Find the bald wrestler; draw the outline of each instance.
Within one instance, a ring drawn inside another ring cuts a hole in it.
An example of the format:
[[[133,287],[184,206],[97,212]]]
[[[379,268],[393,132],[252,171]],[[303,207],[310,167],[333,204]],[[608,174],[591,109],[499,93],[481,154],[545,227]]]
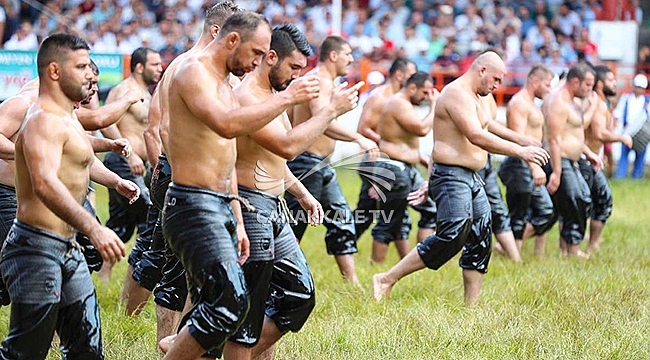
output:
[[[491,250],[491,215],[490,206],[477,171],[484,167],[487,161],[488,152],[516,156],[541,166],[548,161],[548,153],[540,148],[532,146],[523,147],[494,135],[487,130],[491,115],[481,99],[496,89],[502,82],[506,70],[502,59],[495,52],[486,52],[476,58],[467,72],[444,88],[436,104],[433,133],[434,137],[434,146],[431,157],[433,165],[429,181],[429,192],[437,204],[437,232],[426,239],[390,270],[373,276],[374,294],[376,301],[386,297],[396,282],[404,276],[427,267],[437,270],[461,250],[460,265],[463,270],[465,301],[469,305],[477,303],[483,277],[487,271]]]

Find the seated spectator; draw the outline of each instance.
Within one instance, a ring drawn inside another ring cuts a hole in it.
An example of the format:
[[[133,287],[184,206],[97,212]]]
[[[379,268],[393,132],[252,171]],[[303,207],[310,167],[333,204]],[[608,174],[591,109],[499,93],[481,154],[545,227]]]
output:
[[[32,24],[27,20],[21,22],[20,27],[10,38],[4,45],[4,50],[21,50],[25,51],[34,50],[38,50],[39,44],[37,37],[33,31]]]
[[[560,55],[567,64],[574,64],[577,60],[578,57],[576,52],[571,38],[566,36],[561,33],[557,33],[557,40],[560,50]]]
[[[521,51],[520,55],[508,64],[509,73],[507,78],[511,79],[511,83],[516,86],[523,86],[525,83],[528,71],[535,65],[541,62],[539,55],[535,52],[532,44],[525,39],[522,43]]]
[[[637,69],[637,73],[646,74],[650,74],[650,47],[646,46],[644,46],[639,49],[638,56]]]
[[[582,22],[579,15],[575,11],[571,10],[571,6],[570,2],[566,1],[560,5],[556,14],[555,19],[558,25],[558,29],[566,36],[570,36],[579,32],[582,27]]]
[[[536,26],[528,30],[526,36],[526,40],[532,44],[533,48],[538,48],[544,44],[544,33],[547,32],[553,33],[551,28],[547,26],[548,20],[542,15],[538,15],[536,19]],[[553,41],[555,41],[555,35],[553,35]]]
[[[402,49],[404,49],[405,57],[409,59],[413,59],[416,55],[422,52],[426,52],[429,47],[429,43],[426,39],[422,38],[416,37],[415,30],[413,26],[407,26],[405,29],[405,40],[403,43]]]
[[[106,21],[111,17],[112,17],[115,12],[115,7],[111,6],[110,0],[100,0],[99,7],[96,7],[92,12],[92,19],[94,24],[100,24]]]
[[[424,38],[425,40],[430,41],[431,39],[431,28],[428,24],[424,22],[424,18],[421,12],[417,11],[413,11],[411,15],[411,19],[410,24],[414,27],[415,31],[416,37]]]
[[[355,25],[354,33],[349,38],[349,44],[353,51],[353,55],[355,58],[359,58],[362,56],[370,54],[374,49],[383,46],[382,40],[378,37],[371,37],[363,33],[364,26],[360,23]]]
[[[555,44],[555,45],[551,47],[549,57],[544,60],[545,65],[555,73],[559,75],[565,71],[568,71],[569,66],[567,62],[561,57],[559,45]]]
[[[455,46],[455,42],[448,42],[443,49],[443,53],[437,58],[432,67],[431,72],[434,73],[440,73],[444,75],[444,83],[446,84],[450,82],[459,75],[459,66],[461,58],[460,56],[456,51]]]

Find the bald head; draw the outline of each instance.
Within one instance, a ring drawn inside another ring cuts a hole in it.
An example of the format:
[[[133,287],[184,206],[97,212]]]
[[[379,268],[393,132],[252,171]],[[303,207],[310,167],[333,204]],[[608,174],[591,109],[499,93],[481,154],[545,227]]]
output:
[[[491,51],[488,51],[478,56],[473,62],[471,68],[479,70],[481,67],[492,68],[499,70],[505,71],[505,65],[502,58],[495,52]]]
[[[481,96],[485,96],[494,91],[495,91],[502,82],[506,72],[505,65],[501,57],[496,53],[491,50],[480,55],[474,60],[470,69],[471,75],[478,82],[477,87],[477,94]]]

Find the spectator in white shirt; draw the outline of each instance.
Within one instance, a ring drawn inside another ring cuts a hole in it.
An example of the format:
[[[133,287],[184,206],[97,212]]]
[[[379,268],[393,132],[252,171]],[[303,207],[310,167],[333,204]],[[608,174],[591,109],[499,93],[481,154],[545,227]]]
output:
[[[548,21],[544,15],[538,15],[536,19],[536,26],[529,29],[526,35],[526,40],[532,44],[535,49],[543,45],[544,43],[544,31],[553,31],[547,25]],[[556,35],[552,34],[553,41],[555,42],[555,36]]]
[[[407,26],[405,29],[405,40],[402,47],[405,53],[406,58],[413,60],[419,53],[428,51],[429,46],[429,42],[425,39],[417,37],[413,26]]]
[[[34,33],[30,22],[25,20],[21,22],[20,28],[16,32],[4,45],[4,49],[9,50],[24,50],[22,51],[38,50],[39,44],[37,37]]]
[[[570,36],[578,33],[582,26],[582,22],[579,15],[575,11],[571,10],[569,2],[565,2],[559,6],[558,11],[555,17],[560,31],[567,36]]]
[[[621,96],[614,111],[614,116],[618,121],[622,133],[634,136],[650,118],[650,98],[644,95],[648,84],[648,78],[643,74],[637,74],[633,80],[633,91],[622,95]],[[621,179],[627,177],[629,164],[629,153],[634,151],[635,157],[632,178],[639,179],[643,176],[645,165],[645,161],[646,149],[637,152],[621,143],[621,153],[614,178]]]

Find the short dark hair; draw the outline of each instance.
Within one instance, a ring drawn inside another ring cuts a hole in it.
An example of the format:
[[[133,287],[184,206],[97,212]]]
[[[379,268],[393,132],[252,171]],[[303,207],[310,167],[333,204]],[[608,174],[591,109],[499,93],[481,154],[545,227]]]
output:
[[[592,67],[587,64],[581,63],[572,67],[569,71],[566,78],[567,82],[573,80],[571,79],[577,78],[580,82],[584,81],[587,73],[592,73],[590,74],[596,75],[594,70],[593,67]]]
[[[598,65],[594,67],[594,69],[596,73],[596,81],[595,81],[593,89],[595,90],[598,83],[599,82],[605,83],[606,77],[608,73],[613,73],[612,69],[605,65]]]
[[[137,64],[141,64],[145,66],[147,61],[147,57],[149,53],[157,53],[154,50],[146,47],[139,47],[133,52],[131,56],[130,67],[131,72],[134,72],[135,68],[136,68]]]
[[[312,56],[312,50],[308,41],[302,32],[293,24],[284,24],[273,29],[272,34],[270,49],[274,50],[278,55],[280,61],[290,54],[294,51],[297,50],[307,57]]]
[[[262,23],[267,25],[270,29],[270,26],[267,20],[263,15],[250,11],[241,11],[233,14],[225,21],[219,34],[219,38],[223,38],[232,32],[238,33],[242,42],[247,41]]]
[[[426,82],[429,81],[433,83],[433,80],[431,76],[427,73],[423,71],[418,71],[409,78],[406,83],[406,86],[409,86],[411,84],[415,84],[417,88],[419,88],[423,87]]]
[[[44,77],[48,65],[53,62],[65,60],[65,53],[69,51],[84,50],[89,50],[90,48],[86,41],[78,36],[66,34],[58,33],[47,37],[41,44],[37,56],[37,65],[39,77]]]
[[[232,14],[243,11],[243,9],[236,4],[228,0],[217,3],[211,7],[206,10],[205,14],[205,18],[203,28],[203,32],[208,33],[211,26],[216,25],[222,27],[224,23]]]
[[[89,65],[91,69],[95,75],[96,76],[98,76],[100,72],[100,71],[96,63],[91,59],[90,61],[90,65]]]
[[[407,68],[409,64],[415,64],[414,62],[406,58],[401,57],[397,57],[393,62],[389,70],[389,77],[391,77],[398,71],[402,71],[402,72],[406,71]]]
[[[328,59],[329,53],[333,51],[340,52],[342,49],[343,45],[348,44],[347,40],[339,36],[329,36],[324,39],[321,45],[320,49],[319,62],[323,62]]]

